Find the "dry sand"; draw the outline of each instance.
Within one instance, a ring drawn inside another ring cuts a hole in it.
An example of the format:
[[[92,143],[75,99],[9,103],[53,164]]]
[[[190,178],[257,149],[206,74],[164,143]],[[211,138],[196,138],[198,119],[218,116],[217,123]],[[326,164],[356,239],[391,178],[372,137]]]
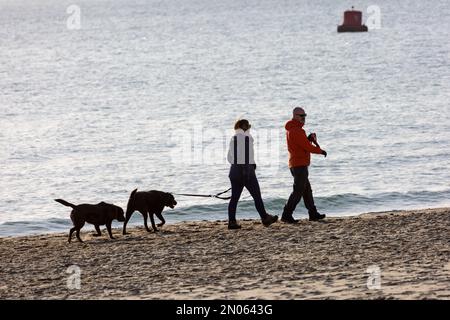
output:
[[[289,225],[279,222],[265,229],[257,220],[241,221],[243,230],[227,230],[225,221],[209,222],[189,222],[165,225],[158,233],[148,233],[142,228],[131,228],[131,235],[122,236],[119,229],[112,230],[117,240],[110,240],[104,230],[101,238],[92,237],[93,226],[86,226],[82,231],[83,244],[75,241],[67,243],[67,233],[11,238],[0,238],[0,299],[261,299],[450,299],[450,208],[424,210],[387,212],[348,218],[328,218],[322,222],[301,221],[298,225]],[[75,265],[81,269],[80,289],[76,289],[76,275],[67,272],[69,267]],[[377,267],[381,275],[377,279]]]

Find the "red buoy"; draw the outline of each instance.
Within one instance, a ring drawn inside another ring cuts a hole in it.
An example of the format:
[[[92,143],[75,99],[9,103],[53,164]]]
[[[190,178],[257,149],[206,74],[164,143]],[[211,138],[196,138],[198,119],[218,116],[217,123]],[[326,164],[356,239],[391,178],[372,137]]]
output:
[[[340,32],[367,32],[368,30],[367,26],[363,25],[362,22],[362,12],[360,11],[353,10],[353,6],[351,10],[345,11],[344,14],[344,20],[343,24],[337,27],[337,31]]]

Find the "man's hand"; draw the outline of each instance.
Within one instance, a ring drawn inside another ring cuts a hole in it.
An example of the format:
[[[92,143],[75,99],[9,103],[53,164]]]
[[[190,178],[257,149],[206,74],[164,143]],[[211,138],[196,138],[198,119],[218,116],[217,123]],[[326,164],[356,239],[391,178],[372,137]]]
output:
[[[312,133],[308,135],[308,140],[312,142],[316,142],[316,134],[314,133]]]
[[[325,156],[323,157],[327,157],[327,152],[324,150],[322,150],[321,154]]]

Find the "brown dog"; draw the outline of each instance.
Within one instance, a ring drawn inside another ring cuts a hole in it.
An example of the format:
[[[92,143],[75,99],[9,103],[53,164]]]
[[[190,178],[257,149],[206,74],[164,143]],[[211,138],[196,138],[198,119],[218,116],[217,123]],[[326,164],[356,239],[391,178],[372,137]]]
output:
[[[86,222],[94,225],[97,232],[94,236],[101,236],[100,225],[106,225],[110,238],[113,239],[111,228],[112,221],[116,219],[121,222],[125,221],[123,209],[117,206],[103,202],[96,204],[86,204],[74,205],[62,199],[55,199],[55,201],[67,206],[72,207],[73,209],[70,216],[74,226],[70,230],[68,242],[70,243],[74,231],[76,231],[76,236],[79,241],[83,242],[80,237],[80,230]]]
[[[139,211],[143,215],[144,219],[144,226],[149,233],[151,231],[148,227],[147,223],[148,215],[150,215],[151,224],[154,231],[158,231],[155,225],[154,219],[153,215],[155,214],[159,219],[162,222],[157,225],[160,227],[166,223],[162,215],[162,212],[165,206],[167,206],[173,209],[177,203],[175,200],[173,195],[169,193],[154,190],[148,191],[137,192],[137,188],[131,192],[127,207],[126,216],[123,228],[123,235],[127,234],[126,231],[126,226],[134,211]]]

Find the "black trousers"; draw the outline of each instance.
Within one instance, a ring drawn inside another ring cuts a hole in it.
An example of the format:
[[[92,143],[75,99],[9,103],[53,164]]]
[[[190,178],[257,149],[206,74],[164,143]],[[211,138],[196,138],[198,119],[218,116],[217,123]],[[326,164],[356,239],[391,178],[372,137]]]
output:
[[[310,216],[313,216],[317,214],[317,210],[314,201],[311,186],[308,178],[309,174],[307,166],[302,166],[300,167],[296,167],[290,168],[291,173],[294,178],[293,190],[289,197],[287,202],[284,207],[283,214],[284,217],[291,217],[297,205],[303,196],[304,204],[307,209]]]
[[[238,202],[244,187],[246,188],[254,199],[255,207],[261,218],[265,218],[266,213],[263,201],[261,195],[259,184],[256,176],[255,171],[254,165],[231,165],[229,176],[232,187],[232,192],[231,197],[228,208],[228,215],[230,221],[236,221],[236,210]]]

